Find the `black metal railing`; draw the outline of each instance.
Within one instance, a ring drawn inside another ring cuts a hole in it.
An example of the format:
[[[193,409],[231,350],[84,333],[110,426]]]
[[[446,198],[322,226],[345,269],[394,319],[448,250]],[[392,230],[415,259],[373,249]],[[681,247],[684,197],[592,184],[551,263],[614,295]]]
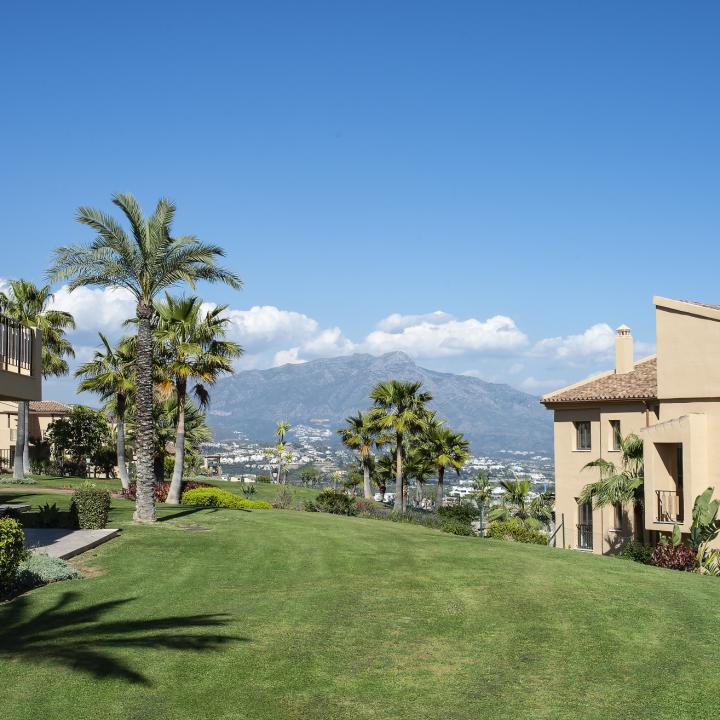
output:
[[[593,550],[593,529],[591,524],[577,524],[578,538],[578,548],[584,550]]]
[[[0,369],[17,372],[28,371],[32,374],[33,344],[33,331],[26,327],[0,314]]]
[[[667,490],[656,490],[656,522],[661,523],[683,523],[683,499],[682,492]]]

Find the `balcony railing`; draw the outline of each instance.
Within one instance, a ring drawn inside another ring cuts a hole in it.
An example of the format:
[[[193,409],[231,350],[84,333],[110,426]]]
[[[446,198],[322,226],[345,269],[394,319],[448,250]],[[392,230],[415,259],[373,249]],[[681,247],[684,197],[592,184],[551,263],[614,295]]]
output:
[[[577,544],[579,549],[584,550],[593,550],[593,529],[591,524],[577,524],[578,536]]]
[[[32,374],[33,344],[33,331],[26,327],[0,314],[0,369],[7,371],[25,374]]]
[[[656,522],[661,523],[683,523],[683,498],[681,492],[666,490],[656,490]]]

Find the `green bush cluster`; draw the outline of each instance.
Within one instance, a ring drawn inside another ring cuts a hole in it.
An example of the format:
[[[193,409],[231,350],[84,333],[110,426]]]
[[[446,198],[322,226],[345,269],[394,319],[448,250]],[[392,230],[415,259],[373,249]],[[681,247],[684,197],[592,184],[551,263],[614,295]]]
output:
[[[357,514],[356,502],[354,498],[342,492],[331,489],[326,489],[319,493],[313,501],[305,501],[304,506],[305,511],[315,511],[343,515],[353,515]]]
[[[49,583],[72,579],[81,577],[81,573],[64,560],[43,554],[32,553],[20,563],[14,585],[15,591],[22,592]]]
[[[530,527],[518,518],[512,518],[502,521],[497,521],[490,523],[487,533],[487,537],[496,539],[509,540],[522,543],[543,545],[547,545],[547,537],[542,533]]]
[[[440,507],[437,510],[437,514],[444,519],[459,521],[468,525],[475,520],[479,518],[480,514],[478,508],[472,503],[464,500],[454,504]]]
[[[110,509],[111,499],[109,491],[98,487],[92,483],[86,482],[79,486],[74,492],[72,497],[71,508],[77,519],[77,526],[82,529],[101,529],[106,527]]]
[[[219,488],[210,487],[208,488],[198,488],[189,490],[183,493],[181,500],[181,504],[186,505],[235,509],[272,509],[272,505],[268,502],[260,500],[250,500],[236,495],[226,490]]]
[[[644,564],[650,564],[653,551],[652,546],[649,546],[637,541],[630,541],[625,546],[621,552],[619,557]]]
[[[8,594],[12,587],[16,577],[19,565],[25,556],[24,539],[24,534],[19,522],[11,517],[0,518],[0,597]]]
[[[441,530],[446,533],[462,536],[474,536],[474,533],[469,523],[456,519],[449,518],[443,520],[440,525]]]

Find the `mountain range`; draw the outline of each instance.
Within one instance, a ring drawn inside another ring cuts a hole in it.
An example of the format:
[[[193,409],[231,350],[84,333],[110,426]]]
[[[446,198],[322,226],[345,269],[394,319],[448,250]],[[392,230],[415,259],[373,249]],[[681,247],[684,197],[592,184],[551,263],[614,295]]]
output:
[[[471,442],[473,454],[482,455],[502,450],[526,450],[550,454],[552,447],[552,416],[538,403],[538,398],[503,384],[490,383],[475,377],[440,372],[420,367],[404,352],[393,352],[378,356],[362,354],[315,360],[300,364],[289,364],[269,369],[242,371],[222,379],[214,387],[208,421],[217,440],[231,439],[234,431],[239,431],[250,440],[267,441],[273,438],[276,421],[283,419],[294,425],[321,425],[334,430],[342,425],[344,418],[370,406],[369,392],[379,382],[392,379],[423,382],[423,388],[433,395],[431,406],[452,428],[463,432]]]

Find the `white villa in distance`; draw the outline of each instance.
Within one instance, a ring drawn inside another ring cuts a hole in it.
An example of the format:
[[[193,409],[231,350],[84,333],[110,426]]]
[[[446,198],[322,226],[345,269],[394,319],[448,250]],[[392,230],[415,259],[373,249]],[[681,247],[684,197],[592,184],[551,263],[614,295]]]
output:
[[[720,306],[655,297],[657,355],[634,362],[631,330],[623,325],[617,329],[615,368],[609,372],[545,395],[540,401],[554,412],[554,443],[556,478],[556,515],[558,526],[564,521],[564,531],[556,538],[557,545],[600,553],[618,552],[630,538],[656,541],[661,532],[670,532],[676,522],[686,534],[689,530],[694,499],[710,486],[720,491],[720,443],[712,439],[720,437]],[[598,479],[597,469],[582,469],[589,461],[601,457],[616,463],[620,455],[615,440],[618,430],[622,436],[635,432],[643,439],[645,472],[643,509],[619,506],[599,509],[576,502],[584,486]]]

